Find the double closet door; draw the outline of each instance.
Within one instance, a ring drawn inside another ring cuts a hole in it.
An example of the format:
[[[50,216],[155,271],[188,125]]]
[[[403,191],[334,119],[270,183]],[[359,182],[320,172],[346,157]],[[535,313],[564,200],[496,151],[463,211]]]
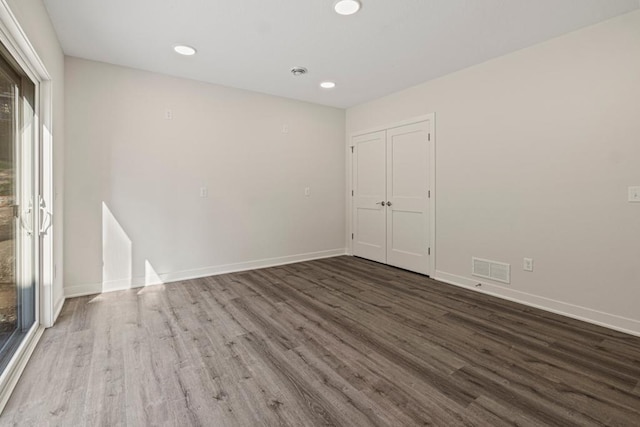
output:
[[[430,240],[430,170],[431,137],[429,120],[357,136],[352,139],[353,207],[353,247],[353,255],[424,274],[429,274]]]

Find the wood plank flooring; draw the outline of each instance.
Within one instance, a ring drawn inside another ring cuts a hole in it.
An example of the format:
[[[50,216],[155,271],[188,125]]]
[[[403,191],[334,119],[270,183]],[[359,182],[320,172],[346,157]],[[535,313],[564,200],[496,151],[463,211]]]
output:
[[[475,425],[640,426],[640,338],[631,336],[437,282],[426,277],[356,258],[340,257],[68,300],[56,326],[46,331],[1,418],[0,425],[125,426],[318,426],[333,425],[350,426]]]

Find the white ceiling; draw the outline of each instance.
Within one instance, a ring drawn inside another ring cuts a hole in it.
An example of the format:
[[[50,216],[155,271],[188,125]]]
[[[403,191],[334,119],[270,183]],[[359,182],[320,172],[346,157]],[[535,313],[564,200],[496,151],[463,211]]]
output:
[[[358,14],[347,17],[337,15],[333,10],[333,0],[44,0],[66,55],[111,63],[337,107],[350,107],[522,48],[638,8],[639,0],[362,0],[363,8]],[[173,53],[172,46],[178,43],[190,44],[199,50],[195,57],[183,57]],[[297,65],[308,67],[309,74],[294,78],[289,72],[290,68]],[[318,87],[321,80],[334,80],[338,87],[327,91]]]

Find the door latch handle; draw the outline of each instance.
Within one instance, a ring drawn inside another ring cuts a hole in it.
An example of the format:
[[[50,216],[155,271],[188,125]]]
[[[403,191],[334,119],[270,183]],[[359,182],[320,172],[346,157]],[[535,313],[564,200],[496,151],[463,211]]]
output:
[[[45,235],[50,227],[52,226],[52,213],[47,209],[46,202],[40,194],[39,199],[39,207],[41,220],[41,224],[39,230],[39,235]]]
[[[387,206],[392,206],[392,203],[391,202],[387,202]]]
[[[385,206],[385,202],[383,201],[379,202],[377,202],[376,205],[380,205],[384,207]]]
[[[20,214],[20,219],[19,217],[20,224],[22,227],[27,233],[30,237],[33,233],[33,228],[27,224],[27,221],[25,221],[25,216],[31,216],[33,208],[31,199],[29,202],[28,209]]]

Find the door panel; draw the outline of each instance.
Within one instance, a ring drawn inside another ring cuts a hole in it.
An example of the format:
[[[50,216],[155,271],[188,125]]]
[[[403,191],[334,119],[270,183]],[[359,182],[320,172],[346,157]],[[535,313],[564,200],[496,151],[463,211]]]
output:
[[[387,201],[391,203],[387,208],[387,250],[386,259],[388,264],[428,275],[429,220],[428,216],[429,164],[429,155],[428,122],[417,123],[387,130]]]
[[[36,208],[34,204],[35,185],[34,122],[34,109],[35,87],[31,81],[19,74],[13,63],[6,59],[4,51],[0,47],[0,374],[8,366],[20,345],[32,330],[37,321],[36,305],[37,293],[35,270],[36,248]]]
[[[382,204],[385,200],[386,184],[386,150],[385,131],[359,136],[353,139],[354,147],[353,173],[354,207],[354,227],[353,250],[354,255],[380,262],[386,262],[386,212]]]

